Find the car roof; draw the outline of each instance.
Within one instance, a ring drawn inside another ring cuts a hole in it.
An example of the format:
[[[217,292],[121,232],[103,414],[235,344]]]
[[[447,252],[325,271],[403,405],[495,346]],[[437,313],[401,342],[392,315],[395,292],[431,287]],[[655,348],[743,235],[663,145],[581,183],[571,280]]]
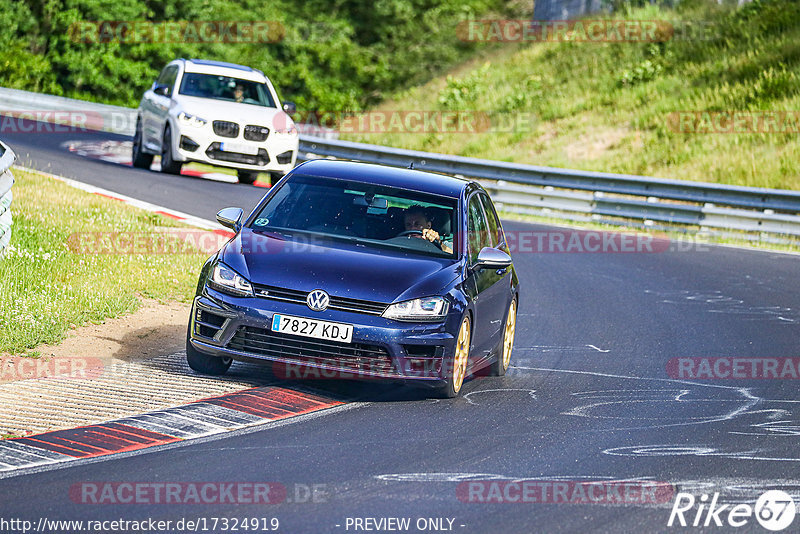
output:
[[[413,190],[437,195],[458,198],[471,181],[443,174],[351,161],[318,159],[305,162],[294,169],[293,173],[330,178],[345,179],[374,184]]]
[[[256,81],[264,81],[265,75],[260,71],[251,67],[237,64],[213,60],[195,59],[181,59],[184,63],[186,72],[204,73],[236,77]]]

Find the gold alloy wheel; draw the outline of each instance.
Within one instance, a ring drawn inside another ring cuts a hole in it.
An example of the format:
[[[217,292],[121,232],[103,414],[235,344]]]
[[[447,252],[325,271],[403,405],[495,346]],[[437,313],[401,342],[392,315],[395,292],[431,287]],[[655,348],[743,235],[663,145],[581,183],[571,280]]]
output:
[[[469,350],[471,328],[468,316],[463,321],[461,325],[458,338],[454,357],[453,376],[453,390],[455,393],[459,392],[463,384],[467,365]]]
[[[507,370],[510,364],[511,355],[513,347],[516,324],[516,306],[517,308],[516,300],[512,300],[509,310],[505,328],[503,351],[503,360],[502,364],[504,370]]]

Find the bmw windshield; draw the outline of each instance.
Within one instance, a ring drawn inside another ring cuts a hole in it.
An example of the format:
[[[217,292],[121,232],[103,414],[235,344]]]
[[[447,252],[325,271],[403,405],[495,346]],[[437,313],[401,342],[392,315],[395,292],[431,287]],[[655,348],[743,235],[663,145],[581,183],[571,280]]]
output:
[[[266,85],[258,82],[225,76],[186,72],[182,79],[179,91],[181,95],[257,105],[264,107],[276,107],[272,97]]]
[[[314,234],[336,240],[354,242],[362,246],[379,249],[397,249],[407,252],[456,259],[458,247],[457,199],[433,195],[402,189],[344,180],[295,175],[281,186],[255,216],[250,227],[253,231]]]

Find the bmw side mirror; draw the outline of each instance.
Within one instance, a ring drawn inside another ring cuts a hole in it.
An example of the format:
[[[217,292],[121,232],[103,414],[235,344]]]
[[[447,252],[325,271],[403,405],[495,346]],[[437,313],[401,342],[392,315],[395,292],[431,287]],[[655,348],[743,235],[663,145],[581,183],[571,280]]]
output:
[[[294,102],[288,101],[283,101],[282,104],[283,111],[289,115],[289,116],[293,116],[297,111],[296,105]]]
[[[242,221],[244,212],[241,208],[231,207],[220,210],[216,215],[216,220],[222,225],[238,233],[242,226]]]
[[[512,264],[512,258],[506,253],[493,247],[485,247],[479,252],[476,263],[473,265],[473,269],[504,269],[508,267]]]
[[[170,87],[167,85],[157,85],[153,88],[153,92],[158,95],[163,96],[169,96]]]

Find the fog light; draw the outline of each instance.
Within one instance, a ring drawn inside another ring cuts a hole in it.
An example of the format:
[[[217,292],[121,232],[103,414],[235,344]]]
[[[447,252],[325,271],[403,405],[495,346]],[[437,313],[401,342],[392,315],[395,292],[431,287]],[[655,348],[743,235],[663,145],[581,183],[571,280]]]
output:
[[[199,144],[198,144],[188,137],[182,135],[180,138],[180,148],[187,151],[192,152],[196,151],[199,147]]]
[[[293,151],[287,151],[283,153],[282,153],[276,157],[278,163],[281,164],[287,164],[291,163],[294,153]]]
[[[405,373],[407,375],[418,377],[427,377],[432,378],[440,376],[442,360],[438,359],[406,358]]]

